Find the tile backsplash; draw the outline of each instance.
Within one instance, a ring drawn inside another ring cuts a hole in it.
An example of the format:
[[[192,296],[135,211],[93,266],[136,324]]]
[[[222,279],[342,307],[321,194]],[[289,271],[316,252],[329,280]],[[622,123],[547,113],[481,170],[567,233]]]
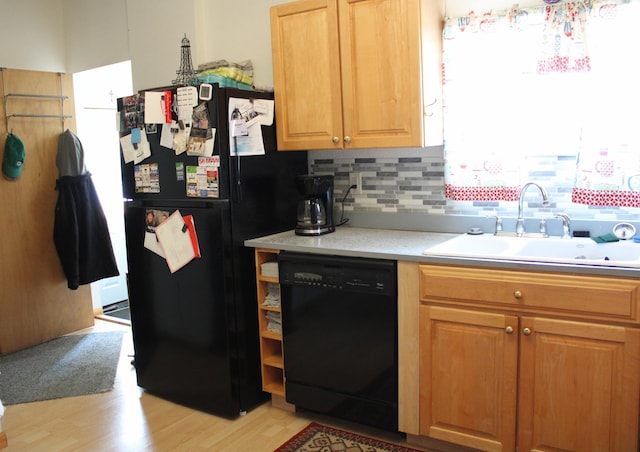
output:
[[[311,174],[333,174],[336,205],[340,204],[348,190],[350,172],[360,172],[362,177],[362,194],[351,191],[344,201],[344,212],[393,213],[411,213],[448,215],[517,217],[517,202],[454,201],[444,198],[443,150],[442,146],[429,148],[350,151],[309,151],[309,169]],[[524,209],[527,218],[552,218],[556,213],[565,212],[573,219],[617,221],[637,221],[640,217],[640,208],[594,207],[572,203],[571,196],[576,160],[576,156],[538,156],[532,158],[528,181],[536,182],[545,188],[549,196],[550,206],[544,208],[540,192],[530,188],[526,194]]]

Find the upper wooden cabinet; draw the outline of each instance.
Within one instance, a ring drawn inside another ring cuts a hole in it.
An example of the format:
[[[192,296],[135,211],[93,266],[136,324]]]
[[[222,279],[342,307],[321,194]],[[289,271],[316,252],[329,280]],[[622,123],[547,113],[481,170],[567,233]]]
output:
[[[441,35],[442,25],[441,14],[436,2],[431,0],[303,0],[271,7],[271,25],[278,145],[280,150],[404,147],[414,147],[442,143],[441,118]],[[426,129],[433,130],[431,139],[425,140],[424,134]],[[425,106],[435,101],[437,107],[425,112]],[[425,119],[433,121],[433,129],[425,126]],[[423,87],[429,87],[429,93],[423,93]]]

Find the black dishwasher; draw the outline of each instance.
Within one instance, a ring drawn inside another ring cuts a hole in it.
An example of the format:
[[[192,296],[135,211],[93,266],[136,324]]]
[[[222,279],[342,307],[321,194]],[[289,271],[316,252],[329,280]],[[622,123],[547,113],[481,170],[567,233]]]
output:
[[[281,289],[283,342],[286,385],[286,401],[301,408],[397,432],[398,424],[397,294],[396,261],[283,252],[279,256],[279,278]]]

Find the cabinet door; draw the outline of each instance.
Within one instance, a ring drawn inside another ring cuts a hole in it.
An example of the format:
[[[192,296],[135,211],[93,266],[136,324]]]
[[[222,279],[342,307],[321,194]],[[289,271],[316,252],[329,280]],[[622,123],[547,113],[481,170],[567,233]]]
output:
[[[340,79],[340,53],[338,41],[338,13],[336,0],[304,0],[272,7],[270,11],[276,113],[278,150],[323,149],[342,148],[342,95]]]
[[[521,347],[518,450],[523,451],[633,451],[637,450],[638,415],[640,383],[638,373],[640,350],[640,329],[610,326],[539,318],[523,317],[521,323]]]
[[[422,145],[421,61],[420,33],[420,0],[339,0],[340,50],[342,61],[342,80],[344,139],[346,148],[417,147]]]
[[[518,318],[514,316],[429,306],[420,307],[420,434],[442,440],[487,451],[513,450],[515,443],[515,426],[518,338]]]

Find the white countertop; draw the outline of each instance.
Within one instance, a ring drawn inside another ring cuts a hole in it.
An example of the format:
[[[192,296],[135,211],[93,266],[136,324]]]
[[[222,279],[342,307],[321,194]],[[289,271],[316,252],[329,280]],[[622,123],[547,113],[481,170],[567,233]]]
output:
[[[294,231],[290,231],[245,241],[246,246],[308,253],[377,258],[397,260],[405,260],[424,259],[422,252],[429,247],[438,244],[458,234],[452,234],[360,228],[347,226],[337,227],[335,232],[319,236],[301,236],[295,235]]]
[[[423,251],[459,234],[364,228],[345,225],[337,228],[335,232],[319,236],[297,236],[293,230],[244,241],[246,247],[273,249],[304,253],[337,255],[341,256],[360,257],[468,266],[558,272],[630,277],[640,277],[640,271],[636,269],[603,267],[595,266],[541,263],[537,262],[520,262],[500,260],[429,256],[424,255]]]

